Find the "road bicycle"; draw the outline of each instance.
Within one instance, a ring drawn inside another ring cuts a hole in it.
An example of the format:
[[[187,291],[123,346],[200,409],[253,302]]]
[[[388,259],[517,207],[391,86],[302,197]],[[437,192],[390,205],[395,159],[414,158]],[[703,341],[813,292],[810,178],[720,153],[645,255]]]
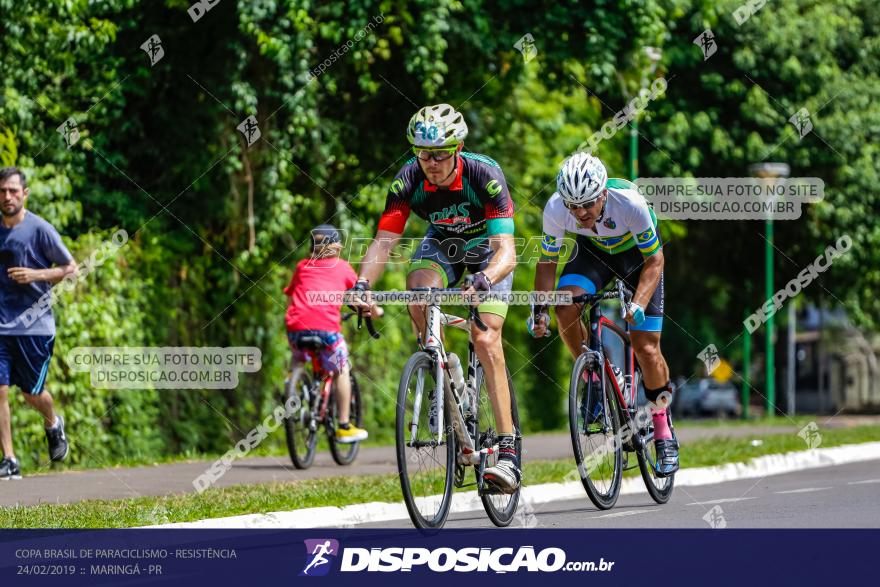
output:
[[[635,465],[629,467],[629,454],[635,453],[642,478],[650,495],[657,503],[664,504],[671,498],[675,476],[659,477],[655,474],[657,459],[652,418],[648,406],[638,407],[638,392],[643,377],[631,346],[628,323],[622,328],[601,314],[599,302],[615,298],[619,300],[623,318],[632,295],[619,279],[614,288],[605,293],[574,295],[571,302],[584,304],[580,315],[589,307],[589,344],[584,343],[582,352],[575,362],[571,376],[569,394],[569,426],[576,464],[583,485],[590,499],[597,508],[604,510],[613,507],[619,496],[623,470],[633,469]],[[622,340],[624,352],[624,372],[613,365],[601,341],[604,328]]]
[[[408,513],[415,527],[431,529],[443,527],[449,514],[454,489],[475,486],[488,516],[495,525],[503,527],[511,524],[519,501],[520,489],[506,495],[483,479],[483,472],[498,460],[498,434],[485,376],[474,348],[471,323],[484,332],[486,328],[475,307],[471,305],[467,319],[443,312],[431,294],[462,293],[462,288],[415,288],[410,292],[424,295],[426,302],[426,340],[418,340],[418,349],[404,365],[398,390],[396,424],[396,454],[401,488]],[[454,382],[442,334],[445,325],[469,332],[466,377],[461,387]],[[521,463],[522,437],[515,394],[510,374],[507,370],[517,463]],[[475,480],[469,484],[466,480],[468,467],[475,467]],[[465,288],[472,282],[466,279]]]
[[[292,462],[297,469],[307,469],[313,464],[316,451],[319,428],[323,426],[326,433],[331,454],[336,463],[343,466],[351,464],[357,456],[360,442],[347,444],[337,442],[335,435],[338,422],[333,375],[324,369],[320,360],[320,351],[326,345],[319,336],[300,337],[297,347],[305,353],[306,361],[298,365],[292,357],[284,388],[284,406],[294,406],[293,412],[284,420],[287,445]],[[350,406],[350,422],[359,428],[362,422],[362,406],[360,390],[353,368],[350,368],[351,395]],[[378,337],[371,320],[367,318],[366,323],[372,337]],[[342,317],[344,322],[356,313],[345,313]],[[359,330],[362,323],[359,317]]]

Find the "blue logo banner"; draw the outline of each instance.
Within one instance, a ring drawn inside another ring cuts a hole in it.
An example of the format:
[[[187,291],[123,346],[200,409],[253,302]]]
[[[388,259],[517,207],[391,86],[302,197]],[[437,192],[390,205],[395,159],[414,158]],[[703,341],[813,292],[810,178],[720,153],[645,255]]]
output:
[[[548,581],[569,581],[592,585],[619,585],[623,582],[669,581],[679,585],[834,585],[873,576],[873,552],[880,537],[879,530],[747,530],[725,529],[687,530],[493,530],[446,530],[428,534],[413,530],[325,529],[303,530],[235,530],[141,529],[133,530],[0,530],[0,585],[27,586],[159,585],[163,586],[280,585],[338,584],[352,578],[360,585],[444,585],[466,575],[482,581],[502,580],[517,585],[548,585]]]

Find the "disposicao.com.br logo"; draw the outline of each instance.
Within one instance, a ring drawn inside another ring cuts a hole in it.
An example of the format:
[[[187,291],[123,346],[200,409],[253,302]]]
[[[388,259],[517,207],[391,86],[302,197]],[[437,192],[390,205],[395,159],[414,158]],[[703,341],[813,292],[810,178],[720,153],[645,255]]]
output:
[[[610,561],[566,561],[567,554],[562,548],[551,547],[536,551],[534,546],[521,546],[516,548],[508,547],[491,548],[485,547],[441,548],[401,547],[373,548],[348,547],[343,549],[339,571],[344,572],[410,572],[417,567],[426,568],[433,572],[485,572],[504,573],[524,571],[531,572],[552,572],[561,571],[610,572],[615,563]],[[339,551],[338,542],[327,539],[306,540],[309,558],[301,576],[325,575],[331,567],[326,555],[336,556]]]

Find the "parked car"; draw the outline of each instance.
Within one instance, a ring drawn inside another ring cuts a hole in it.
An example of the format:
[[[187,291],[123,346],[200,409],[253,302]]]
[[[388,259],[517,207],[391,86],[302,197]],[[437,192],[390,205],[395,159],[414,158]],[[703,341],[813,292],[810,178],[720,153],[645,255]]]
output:
[[[677,417],[694,416],[739,417],[741,408],[737,396],[737,390],[731,383],[720,383],[711,378],[704,378],[695,381],[691,381],[677,388],[673,395],[672,406],[673,414]]]

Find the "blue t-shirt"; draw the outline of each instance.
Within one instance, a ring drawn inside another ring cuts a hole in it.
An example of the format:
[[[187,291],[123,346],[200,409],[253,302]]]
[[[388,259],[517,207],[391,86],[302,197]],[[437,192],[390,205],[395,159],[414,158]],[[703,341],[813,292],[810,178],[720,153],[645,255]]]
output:
[[[34,269],[47,269],[55,265],[68,265],[73,259],[54,227],[36,214],[27,211],[23,221],[10,229],[0,224],[0,335],[39,335],[46,336],[55,334],[54,318],[47,298],[41,299],[53,287],[48,281],[38,281],[23,286],[9,277],[8,270],[14,267],[24,267]]]

